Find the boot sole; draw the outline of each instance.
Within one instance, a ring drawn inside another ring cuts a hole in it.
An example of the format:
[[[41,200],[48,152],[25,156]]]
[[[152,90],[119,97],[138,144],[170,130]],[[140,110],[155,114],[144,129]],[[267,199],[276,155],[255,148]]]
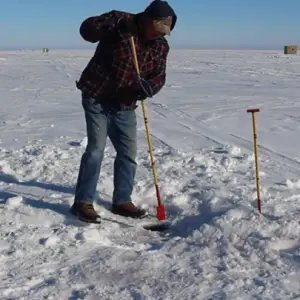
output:
[[[136,215],[132,214],[129,212],[121,212],[118,210],[112,209],[110,210],[113,214],[118,215],[124,217],[136,219],[141,219],[145,218],[149,216],[148,212],[143,213],[145,214]]]

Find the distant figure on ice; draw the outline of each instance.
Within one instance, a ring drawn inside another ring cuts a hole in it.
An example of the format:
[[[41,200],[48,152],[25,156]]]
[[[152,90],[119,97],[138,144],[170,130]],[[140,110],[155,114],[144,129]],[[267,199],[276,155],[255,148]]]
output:
[[[83,221],[94,223],[100,223],[101,219],[94,209],[93,204],[107,138],[109,137],[117,153],[114,165],[114,190],[112,200],[112,212],[126,217],[139,218],[145,216],[147,212],[133,204],[131,198],[136,170],[137,136],[137,124],[135,111],[138,101],[157,94],[165,84],[166,74],[166,63],[169,50],[169,45],[164,36],[169,35],[174,28],[178,17],[167,1],[161,1],[155,0],[143,12],[135,14],[113,10],[98,16],[90,17],[83,22],[80,28],[80,33],[84,40],[93,43],[99,43],[93,56],[84,70],[76,86],[82,93],[82,103],[85,114],[88,142],[86,149],[82,157],[78,177],[74,202],[71,212]],[[140,80],[135,69],[132,49],[130,41],[131,36],[134,37],[141,75]]]

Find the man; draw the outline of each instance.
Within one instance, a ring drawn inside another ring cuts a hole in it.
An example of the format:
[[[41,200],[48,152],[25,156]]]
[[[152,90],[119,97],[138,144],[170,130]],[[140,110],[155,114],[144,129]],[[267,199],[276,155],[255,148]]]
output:
[[[135,112],[137,101],[150,97],[158,93],[165,84],[166,72],[166,64],[169,47],[168,43],[164,36],[171,33],[177,21],[177,17],[174,11],[166,1],[156,1],[151,3],[142,13],[134,14],[114,10],[85,20],[80,27],[80,33],[84,40],[93,43],[98,43],[95,53],[84,70],[76,86],[82,93],[82,103],[85,114],[88,142],[86,149],[82,157],[78,177],[75,195],[75,200],[71,210],[80,220],[93,223],[100,223],[101,219],[94,209],[93,204],[107,138],[109,137],[117,153],[114,165],[114,189],[112,203],[112,213],[134,218],[140,218],[146,215],[146,211],[134,205],[131,198],[136,170],[137,137],[136,130],[137,125]],[[130,40],[133,35],[140,69],[140,78],[137,74]]]

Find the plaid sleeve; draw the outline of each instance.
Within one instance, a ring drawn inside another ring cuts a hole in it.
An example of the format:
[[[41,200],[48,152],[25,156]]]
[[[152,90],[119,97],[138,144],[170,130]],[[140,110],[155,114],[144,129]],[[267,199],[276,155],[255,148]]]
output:
[[[136,82],[137,78],[136,73],[134,70],[134,63],[133,59],[131,46],[130,41],[130,33],[126,27],[126,19],[122,18],[118,20],[118,28],[120,41],[119,46],[115,48],[114,56],[111,67],[115,78],[118,83],[118,87],[116,88],[121,88],[132,85]]]
[[[169,51],[169,45],[166,43],[159,43],[157,46],[155,53],[152,58],[153,59],[152,63],[154,64],[154,71],[148,76],[144,78],[149,83],[152,90],[152,95],[156,94],[161,90],[165,83],[166,79],[166,70],[167,58]]]
[[[110,11],[99,16],[96,16],[90,17],[83,21],[83,22],[80,27],[80,33],[84,40],[93,43],[99,42],[103,38],[111,36],[114,32],[117,24],[117,17],[114,11]]]
[[[112,68],[114,71],[115,77],[118,83],[119,83],[118,88],[122,88],[131,85],[136,87],[138,92],[140,92],[138,81],[138,77],[135,68],[132,50],[130,42],[130,33],[126,29],[119,32],[121,40],[120,45],[115,51],[114,59],[112,63]],[[169,44],[165,41],[159,41],[156,45],[152,52],[151,59],[146,62],[145,69],[145,73],[147,73],[147,64],[154,66],[154,70],[149,75],[144,78],[149,84],[151,89],[152,95],[156,94],[161,90],[165,83],[166,77],[166,70],[167,56],[169,52]],[[152,69],[149,65],[149,69]],[[122,23],[122,21],[118,23]],[[119,27],[123,25],[119,25]]]

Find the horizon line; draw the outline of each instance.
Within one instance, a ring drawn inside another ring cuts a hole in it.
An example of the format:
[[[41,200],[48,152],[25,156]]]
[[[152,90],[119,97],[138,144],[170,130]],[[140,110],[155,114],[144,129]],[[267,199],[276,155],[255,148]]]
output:
[[[267,50],[280,51],[284,50],[284,46],[280,47],[276,46],[277,47],[257,46],[258,47],[252,46],[254,47],[242,46],[190,46],[186,45],[188,46],[170,46],[170,48],[176,50],[176,49],[181,50],[179,49],[186,50]],[[81,50],[94,51],[96,47],[95,48],[89,47],[82,47],[78,46],[68,47],[61,47],[55,46],[57,47],[43,46],[27,46],[29,47],[23,46],[25,47],[0,47],[0,51],[32,51],[43,50],[43,48],[47,48],[50,50],[59,50],[57,51],[66,50]]]

